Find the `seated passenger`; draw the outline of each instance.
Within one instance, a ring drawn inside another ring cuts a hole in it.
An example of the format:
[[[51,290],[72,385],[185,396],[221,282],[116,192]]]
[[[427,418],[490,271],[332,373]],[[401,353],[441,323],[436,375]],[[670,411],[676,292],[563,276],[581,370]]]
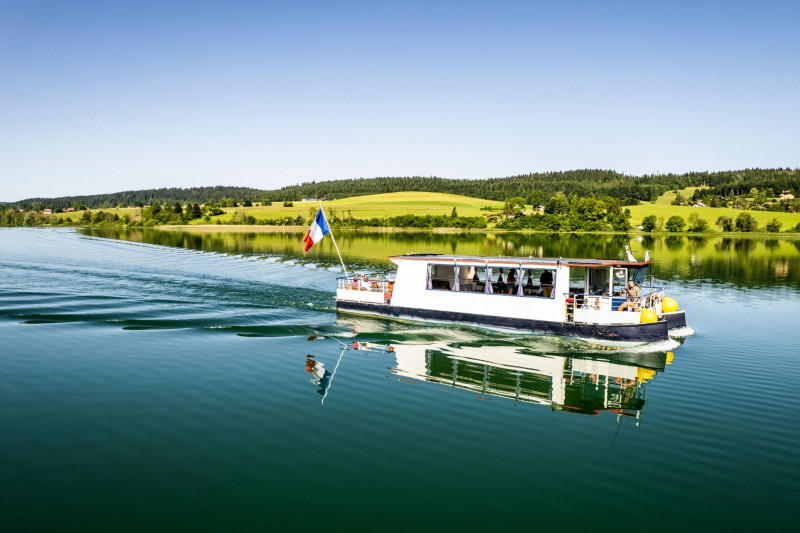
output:
[[[362,275],[362,280],[361,278],[360,286],[361,290],[370,291],[372,290],[372,285],[368,279],[366,275]]]
[[[638,297],[640,294],[640,289],[638,285],[633,280],[629,280],[628,284],[628,288],[622,291],[621,290],[621,295],[626,295],[632,298]]]
[[[589,300],[585,301],[582,307],[584,309],[592,309],[599,310],[599,299],[595,298],[593,302]]]
[[[508,288],[506,284],[503,280],[503,276],[501,272],[498,276],[497,284],[497,288],[496,292],[500,294],[504,294],[507,292]]]

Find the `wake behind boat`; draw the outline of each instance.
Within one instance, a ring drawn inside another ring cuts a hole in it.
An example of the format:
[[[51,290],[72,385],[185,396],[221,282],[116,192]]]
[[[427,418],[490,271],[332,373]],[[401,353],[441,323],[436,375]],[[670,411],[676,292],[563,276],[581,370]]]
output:
[[[684,311],[679,310],[675,300],[666,296],[662,287],[640,287],[652,260],[637,261],[629,252],[626,260],[496,257],[451,255],[413,254],[389,257],[398,267],[394,278],[344,277],[338,279],[336,305],[338,311],[396,318],[450,323],[529,333],[550,334],[631,345],[669,339],[668,330],[686,325]]]

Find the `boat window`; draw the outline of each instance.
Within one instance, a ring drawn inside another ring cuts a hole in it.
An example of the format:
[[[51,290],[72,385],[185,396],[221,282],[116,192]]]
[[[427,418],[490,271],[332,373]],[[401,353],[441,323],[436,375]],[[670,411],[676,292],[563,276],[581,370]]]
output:
[[[492,291],[492,283],[490,282],[487,289],[487,271],[492,270],[485,267],[472,267],[471,286],[473,292],[486,293]]]
[[[434,290],[452,290],[455,283],[455,265],[432,265],[428,264],[428,271],[427,288]]]
[[[609,289],[609,278],[610,272],[608,268],[589,268],[588,271],[589,275],[588,292],[593,295],[608,295]]]
[[[569,273],[569,294],[581,294],[585,293],[587,280],[586,278],[588,269],[584,267],[571,267]]]
[[[458,265],[458,283],[456,291],[461,292],[474,292],[478,290],[478,285],[482,291],[484,286],[482,283],[478,271],[478,267],[470,266]]]
[[[612,295],[620,295],[627,287],[627,282],[628,272],[627,268],[612,268],[612,280],[613,284]]]
[[[522,296],[554,298],[555,294],[553,289],[556,281],[556,271],[552,269],[536,269],[522,268],[522,275],[520,279],[522,284],[522,294],[519,294],[519,286],[516,293]]]
[[[464,265],[451,265],[429,264],[426,285],[428,290],[443,290],[459,292],[473,292],[528,297],[555,298],[556,271],[552,269],[545,269],[498,266],[480,267]]]

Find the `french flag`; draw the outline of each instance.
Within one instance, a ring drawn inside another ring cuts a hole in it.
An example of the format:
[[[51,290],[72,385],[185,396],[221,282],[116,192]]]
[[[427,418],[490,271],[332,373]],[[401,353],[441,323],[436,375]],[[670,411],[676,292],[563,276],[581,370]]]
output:
[[[330,233],[330,230],[322,208],[320,208],[310,228],[304,237],[302,242],[305,242],[304,252],[306,252],[315,244],[322,240],[326,234]]]

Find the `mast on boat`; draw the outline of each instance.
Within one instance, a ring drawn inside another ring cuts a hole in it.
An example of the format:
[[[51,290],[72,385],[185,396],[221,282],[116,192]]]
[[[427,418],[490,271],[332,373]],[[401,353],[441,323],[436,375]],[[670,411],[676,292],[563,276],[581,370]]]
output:
[[[349,283],[350,279],[341,254],[337,244],[330,224],[328,224],[329,232],[331,236],[333,242],[338,255],[346,277]],[[327,222],[327,216],[325,215],[323,207],[321,201],[319,201],[319,207],[322,212],[325,219]]]

